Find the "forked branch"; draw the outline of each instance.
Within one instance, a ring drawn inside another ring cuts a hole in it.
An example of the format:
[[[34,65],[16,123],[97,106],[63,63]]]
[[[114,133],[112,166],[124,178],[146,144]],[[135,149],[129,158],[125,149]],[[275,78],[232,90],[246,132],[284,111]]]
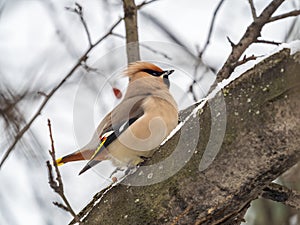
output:
[[[48,118],[48,123],[49,133],[51,145],[51,150],[49,150],[49,154],[50,154],[52,161],[52,165],[49,161],[45,162],[47,163],[48,172],[49,184],[52,189],[60,196],[64,203],[64,204],[56,202],[53,202],[53,204],[64,210],[69,212],[74,218],[76,222],[80,223],[80,221],[77,215],[72,208],[67,198],[64,193],[64,188],[62,178],[56,162],[55,152],[54,141],[52,133],[51,123],[49,119]],[[54,178],[52,167],[53,164],[55,170],[56,178]]]

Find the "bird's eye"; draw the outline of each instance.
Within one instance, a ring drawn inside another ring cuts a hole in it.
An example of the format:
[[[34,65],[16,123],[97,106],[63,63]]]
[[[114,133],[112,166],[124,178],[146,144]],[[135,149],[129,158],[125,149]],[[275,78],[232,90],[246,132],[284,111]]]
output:
[[[161,72],[149,69],[146,69],[142,70],[142,71],[147,73],[153,76],[161,76],[163,72]]]

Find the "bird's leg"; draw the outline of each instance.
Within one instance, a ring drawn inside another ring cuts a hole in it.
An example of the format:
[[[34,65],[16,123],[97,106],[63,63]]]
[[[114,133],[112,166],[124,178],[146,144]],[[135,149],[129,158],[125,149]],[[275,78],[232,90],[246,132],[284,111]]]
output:
[[[131,169],[129,166],[125,171],[124,174],[126,176],[130,173]]]
[[[125,168],[118,168],[120,167],[115,168],[115,170],[110,174],[109,178],[111,178],[114,184],[118,179],[118,178],[114,176],[114,178],[113,175],[114,175],[118,172],[120,171],[124,171],[124,175],[121,177],[123,178],[129,175],[134,173],[138,168],[140,166],[129,166]]]
[[[148,161],[150,160],[150,157],[140,156],[140,157],[142,160],[143,161],[139,163],[139,165],[143,165]]]
[[[125,176],[132,174],[135,172],[137,172],[135,171],[139,168],[138,164],[137,166],[131,166],[127,167],[124,173]]]

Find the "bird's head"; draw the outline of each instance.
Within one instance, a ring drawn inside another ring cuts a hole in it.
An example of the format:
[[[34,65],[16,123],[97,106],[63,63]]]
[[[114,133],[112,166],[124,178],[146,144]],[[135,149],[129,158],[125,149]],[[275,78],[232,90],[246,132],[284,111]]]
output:
[[[125,71],[125,75],[127,75],[128,76],[130,81],[134,81],[136,79],[149,77],[154,77],[160,80],[164,83],[165,83],[169,88],[170,84],[168,77],[170,75],[175,71],[173,70],[163,70],[159,67],[153,64],[148,62],[143,62],[139,61],[137,62],[131,63]]]

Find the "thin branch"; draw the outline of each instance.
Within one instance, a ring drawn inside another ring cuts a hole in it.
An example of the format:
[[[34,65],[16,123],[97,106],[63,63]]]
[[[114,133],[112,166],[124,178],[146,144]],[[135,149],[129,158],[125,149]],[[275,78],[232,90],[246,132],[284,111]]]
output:
[[[157,1],[159,0],[152,0],[146,1],[146,0],[141,3],[142,4],[137,5],[137,10],[138,10],[144,6]]]
[[[49,177],[49,182],[50,186],[62,199],[65,205],[64,205],[60,203],[54,202],[54,205],[58,206],[58,207],[70,212],[76,222],[80,223],[80,220],[72,208],[69,202],[64,193],[64,189],[62,180],[61,175],[56,162],[55,152],[54,141],[52,133],[51,124],[50,120],[48,118],[48,123],[49,133],[51,145],[51,149],[48,154],[50,154],[52,159],[52,163],[55,169],[56,177],[55,181],[54,178],[52,171],[52,167],[49,161],[47,161],[47,165]]]
[[[174,42],[183,48],[192,58],[196,58],[193,52],[194,51],[191,51],[187,44],[186,44],[178,38],[178,37],[174,32],[170,30],[166,24],[165,24],[160,20],[156,17],[155,17],[151,14],[144,12],[143,12],[140,14],[144,16],[160,29],[160,30],[166,34],[168,38],[169,38]]]
[[[39,91],[38,90],[37,94],[42,96],[47,97],[47,94],[45,92]]]
[[[92,45],[91,36],[86,22],[83,16],[82,6],[78,3],[76,1],[75,5],[76,7],[74,8],[66,7],[66,9],[78,15],[82,24],[83,24],[84,29],[88,40],[89,46],[90,48]]]
[[[165,53],[161,51],[159,51],[143,43],[140,43],[140,46],[143,47],[151,52],[155,53],[156,54],[160,55],[169,60],[172,60],[172,58]],[[112,33],[112,35],[120,38],[125,39],[126,37],[120,34],[116,33]]]
[[[291,37],[291,35],[297,24],[297,18],[296,16],[293,20],[292,24],[290,26],[288,31],[287,31],[283,40],[284,42],[288,42],[288,39],[292,38]]]
[[[196,80],[194,79],[190,86],[189,85],[188,93],[191,93],[194,101],[195,102],[199,101],[198,100],[196,94],[194,90],[194,84],[196,84]]]
[[[3,2],[0,6],[0,19],[2,15],[6,5],[5,6],[6,2]]]
[[[86,61],[88,57],[88,55],[92,50],[93,48],[99,44],[110,35],[111,35],[116,26],[123,20],[123,18],[119,18],[111,27],[107,33],[105,34],[100,38],[86,50],[84,54],[78,59],[76,63],[62,80],[51,90],[49,94],[46,95],[43,101],[39,107],[36,112],[29,121],[16,135],[13,142],[5,152],[5,153],[1,160],[0,166],[0,170],[1,168],[8,157],[18,142],[23,136],[31,126],[32,124],[41,113],[44,108],[48,102],[51,98],[62,85],[67,81],[82,64],[82,63]]]
[[[235,62],[237,62],[242,55],[249,46],[256,41],[259,36],[261,35],[261,31],[265,24],[268,23],[272,15],[284,1],[285,0],[273,0],[263,11],[259,17],[249,25],[246,31],[243,36],[237,44],[232,47],[232,50],[224,65],[223,66],[220,70],[217,75],[217,81],[219,82],[226,78],[228,78],[235,68]]]
[[[154,54],[160,55],[169,60],[172,60],[172,57],[167,55],[168,54],[161,51],[159,51],[145,44],[141,43],[140,46],[143,47],[151,52],[156,53]]]
[[[114,32],[110,35],[115,36],[119,38],[123,39],[127,38],[123,35],[118,33],[114,33]]]
[[[99,39],[91,46],[89,51],[93,50],[91,49],[93,48],[103,41],[105,39],[110,35],[114,32],[113,31],[120,23],[124,18],[125,17],[120,17],[111,27],[109,31]]]
[[[254,21],[257,17],[257,15],[256,10],[254,5],[253,0],[248,0],[250,6],[253,19]]]
[[[69,212],[69,210],[66,206],[61,203],[57,202],[53,202],[53,204],[59,208],[60,208],[68,212]],[[78,222],[78,221],[77,220],[77,222]]]
[[[199,54],[198,56],[200,59],[206,50],[210,42],[211,37],[215,22],[216,17],[218,12],[222,5],[225,0],[221,0],[217,6],[213,14],[213,16],[212,21],[211,21],[208,35],[206,39],[206,41],[202,50]]]
[[[283,19],[290,17],[299,16],[300,14],[300,10],[295,10],[287,13],[272,17],[267,21],[268,23]]]
[[[197,80],[197,73],[198,69],[200,66],[202,61],[200,57],[199,57],[194,67],[193,76],[193,80],[190,85],[188,89],[188,93],[192,93],[191,94],[193,98],[194,102],[198,102],[198,101],[195,90],[194,89],[194,85],[200,81],[201,80]],[[184,99],[184,96],[183,97]]]
[[[266,44],[277,45],[277,46],[283,43],[278,42],[265,40],[259,39],[260,40],[256,40],[255,43],[261,43]]]
[[[232,66],[237,67],[244,64],[248,62],[248,61],[255,60],[259,57],[258,56],[254,56],[254,55],[248,57],[245,55],[243,59],[237,62],[234,62],[236,63]]]
[[[232,40],[227,36],[227,39],[233,49],[235,46],[236,46]]]
[[[280,202],[290,207],[300,210],[300,193],[297,192],[290,189],[286,187],[275,183],[271,183],[270,185],[263,189],[263,192],[261,193],[261,197],[272,200],[278,202]]]

